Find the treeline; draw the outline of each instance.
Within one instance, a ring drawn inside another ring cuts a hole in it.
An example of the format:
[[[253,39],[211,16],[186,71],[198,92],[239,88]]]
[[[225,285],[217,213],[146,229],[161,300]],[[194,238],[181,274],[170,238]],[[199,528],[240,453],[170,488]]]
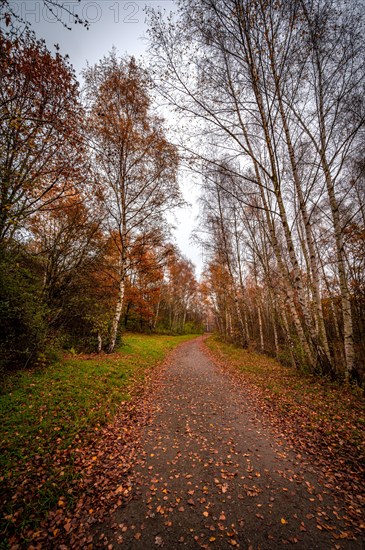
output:
[[[0,369],[44,363],[55,347],[91,351],[114,351],[122,326],[136,330],[162,330],[173,332],[200,330],[201,320],[197,305],[197,285],[192,264],[171,245],[166,213],[182,202],[177,181],[179,158],[176,147],[167,141],[163,121],[154,114],[151,99],[151,84],[147,73],[131,57],[118,58],[114,52],[84,72],[84,86],[81,94],[72,68],[65,56],[51,54],[43,43],[26,30],[22,33],[0,33],[0,187]]]
[[[180,3],[176,20],[167,19],[157,10],[150,10],[150,35],[154,67],[160,92],[174,107],[188,136],[184,143],[191,165],[204,174],[205,184],[202,200],[202,230],[200,236],[209,259],[204,282],[206,299],[210,301],[220,334],[228,340],[274,354],[287,363],[314,373],[364,383],[365,335],[365,169],[364,159],[365,85],[364,3],[326,0],[189,0]]]

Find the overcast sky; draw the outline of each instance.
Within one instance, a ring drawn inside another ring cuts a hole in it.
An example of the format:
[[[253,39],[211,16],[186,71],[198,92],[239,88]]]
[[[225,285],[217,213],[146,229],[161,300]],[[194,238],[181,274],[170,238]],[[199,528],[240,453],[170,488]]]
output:
[[[146,58],[147,43],[144,37],[147,29],[144,10],[146,5],[160,6],[168,12],[174,9],[174,2],[170,0],[132,0],[81,0],[81,3],[66,0],[62,3],[71,10],[75,10],[83,19],[87,19],[90,23],[89,31],[80,25],[74,25],[67,14],[63,16],[64,21],[73,29],[70,31],[63,27],[44,6],[42,0],[11,0],[12,7],[23,19],[29,22],[39,38],[44,38],[49,48],[53,50],[54,45],[58,44],[63,54],[68,54],[78,77],[88,61],[91,65],[98,61],[115,46],[120,54],[134,55],[137,59]],[[174,231],[176,242],[184,255],[191,259],[196,266],[198,276],[202,268],[202,256],[200,248],[190,242],[191,232],[195,224],[198,212],[197,199],[198,191],[195,185],[188,178],[184,177],[181,187],[185,199],[189,204],[186,208],[175,212],[175,223],[177,227]]]

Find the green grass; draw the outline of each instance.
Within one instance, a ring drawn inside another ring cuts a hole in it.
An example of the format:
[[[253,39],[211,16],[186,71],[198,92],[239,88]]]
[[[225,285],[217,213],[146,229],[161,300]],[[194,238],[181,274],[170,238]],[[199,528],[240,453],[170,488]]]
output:
[[[148,370],[160,362],[168,352],[182,342],[192,338],[192,336],[140,335],[130,334],[125,336],[124,345],[113,355],[77,356],[33,372],[23,371],[10,375],[5,379],[0,396],[0,481],[6,496],[7,504],[2,512],[9,517],[17,512],[11,500],[12,493],[17,490],[17,480],[27,479],[27,483],[37,485],[37,490],[31,487],[22,512],[22,526],[36,522],[52,507],[72,483],[76,474],[73,470],[71,451],[68,465],[62,468],[62,484],[54,481],[60,477],[52,471],[57,468],[54,457],[65,449],[72,450],[73,445],[86,445],[97,433],[99,427],[112,419],[122,401],[130,400],[130,389],[143,379]]]

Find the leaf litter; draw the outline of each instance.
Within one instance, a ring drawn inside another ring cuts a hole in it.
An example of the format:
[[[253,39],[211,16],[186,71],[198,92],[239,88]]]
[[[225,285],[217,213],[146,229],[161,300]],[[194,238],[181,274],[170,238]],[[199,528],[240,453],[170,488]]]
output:
[[[74,448],[74,459],[80,475],[73,483],[74,502],[71,506],[65,494],[35,532],[24,528],[21,539],[15,533],[9,543],[12,550],[22,547],[27,539],[29,548],[53,548],[64,550],[71,548],[132,548],[160,547],[173,548],[186,544],[206,548],[256,548],[259,544],[271,549],[286,544],[311,545],[311,541],[336,548],[361,548],[361,534],[364,527],[358,506],[362,488],[357,481],[357,499],[347,498],[345,504],[341,498],[350,486],[341,489],[333,481],[344,479],[337,463],[330,464],[323,448],[301,434],[296,420],[290,430],[274,406],[267,406],[265,392],[232,371],[228,362],[212,354],[201,342],[184,343],[134,391],[134,396],[107,427],[100,429],[93,445]],[[69,460],[66,453],[57,458],[60,462]],[[319,455],[312,459],[314,447]]]

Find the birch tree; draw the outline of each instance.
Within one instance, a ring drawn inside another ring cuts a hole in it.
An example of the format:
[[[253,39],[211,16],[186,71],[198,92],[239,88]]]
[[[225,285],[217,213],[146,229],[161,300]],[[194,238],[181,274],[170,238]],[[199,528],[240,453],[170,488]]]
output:
[[[113,315],[108,348],[109,353],[114,350],[124,301],[126,279],[129,268],[128,251],[137,238],[147,246],[165,225],[164,214],[180,201],[177,179],[178,156],[176,148],[166,139],[162,120],[152,113],[149,78],[146,73],[138,66],[133,58],[117,58],[114,51],[94,66],[87,68],[84,73],[85,83],[84,97],[88,112],[89,134],[95,172],[107,214],[107,228],[114,237],[114,244],[118,252],[117,280],[118,294]]]
[[[236,180],[232,188],[230,177],[220,184],[238,204],[257,209],[263,213],[259,226],[264,232],[274,257],[279,282],[274,293],[284,326],[290,329],[289,340],[299,359],[316,372],[335,375],[335,348],[330,346],[323,310],[323,297],[327,283],[321,256],[327,252],[317,245],[321,222],[336,253],[334,268],[341,298],[343,341],[345,365],[336,364],[339,372],[349,379],[356,363],[351,302],[344,234],[352,218],[362,211],[358,184],[345,185],[349,177],[349,167],[362,147],[364,135],[364,77],[363,2],[358,6],[350,2],[337,7],[332,0],[204,0],[180,2],[177,20],[166,20],[156,11],[151,12],[151,40],[156,79],[160,92],[171,104],[179,115],[185,132],[192,128],[183,145],[191,159],[204,165],[220,166],[222,154],[231,160],[227,170]],[[261,253],[256,244],[252,247],[258,262]],[[230,262],[225,259],[226,268],[230,271]]]

